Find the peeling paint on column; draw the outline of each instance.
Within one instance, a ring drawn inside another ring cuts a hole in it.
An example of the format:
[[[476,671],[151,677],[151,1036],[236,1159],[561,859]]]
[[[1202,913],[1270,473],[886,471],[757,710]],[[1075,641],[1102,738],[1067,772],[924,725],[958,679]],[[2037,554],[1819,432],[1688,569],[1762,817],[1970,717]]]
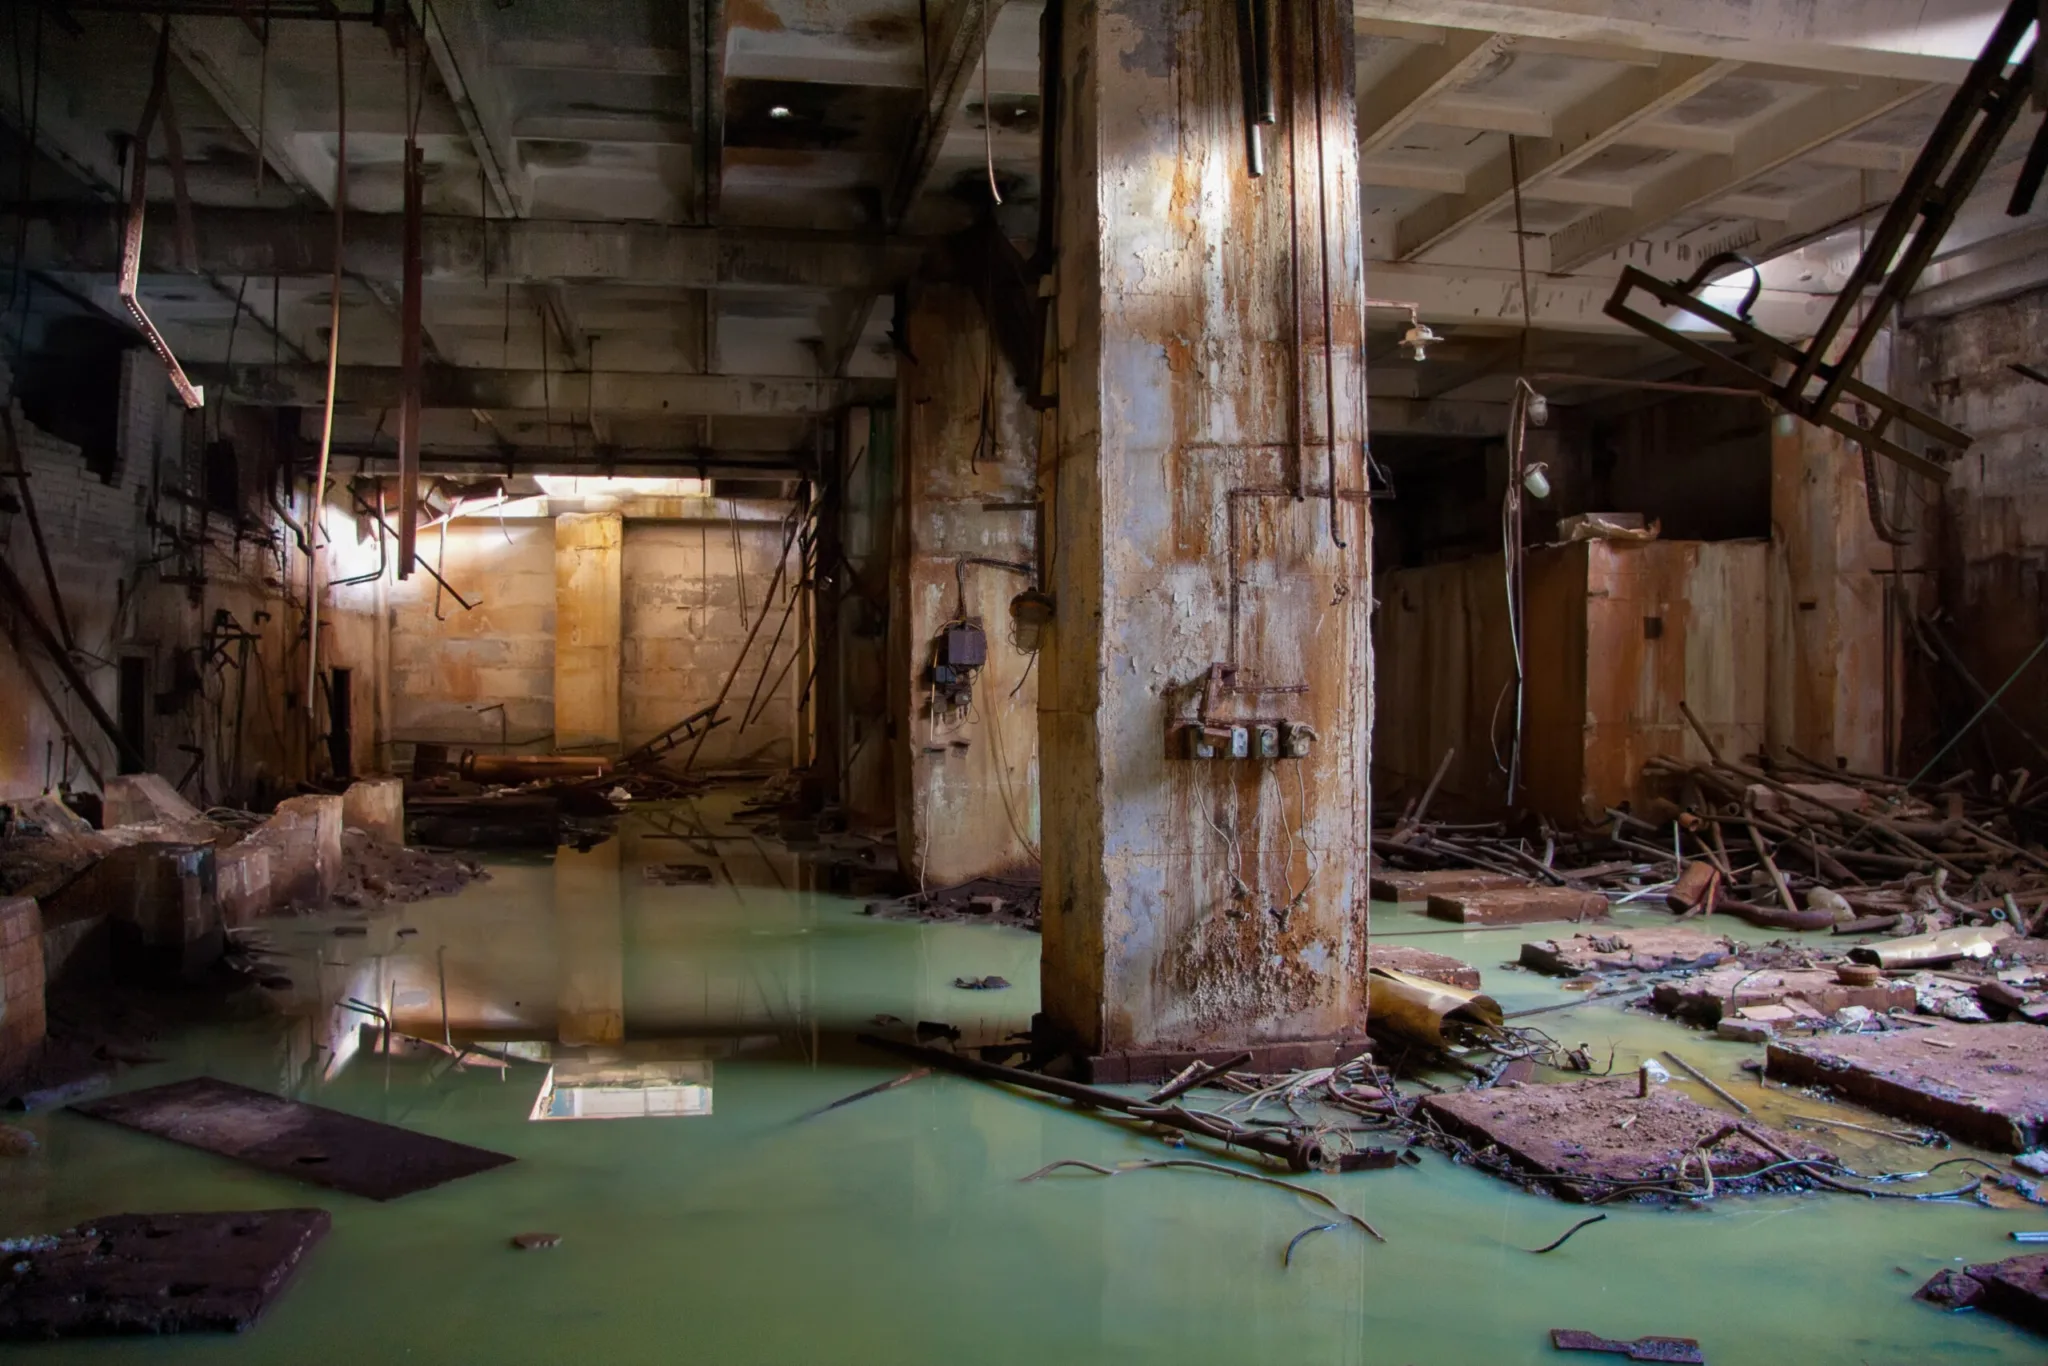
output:
[[[1290,18],[1299,92],[1267,134],[1266,177],[1247,177],[1234,7],[1128,0],[1070,8],[1057,319],[1061,367],[1054,588],[1060,605],[1054,645],[1045,653],[1045,1009],[1055,1025],[1094,1055],[1139,1054],[1347,1039],[1361,1032],[1371,699],[1369,525],[1364,513],[1361,276],[1351,29],[1334,7],[1296,6]],[[1222,695],[1221,719],[1305,721],[1321,736],[1306,762],[1195,762],[1172,750],[1175,726],[1196,716],[1208,668],[1226,662],[1260,689]],[[1327,210],[1341,549],[1330,535],[1319,214]],[[1325,206],[1318,198],[1309,24],[1322,24]],[[1300,155],[1298,237],[1290,237],[1289,114]]]

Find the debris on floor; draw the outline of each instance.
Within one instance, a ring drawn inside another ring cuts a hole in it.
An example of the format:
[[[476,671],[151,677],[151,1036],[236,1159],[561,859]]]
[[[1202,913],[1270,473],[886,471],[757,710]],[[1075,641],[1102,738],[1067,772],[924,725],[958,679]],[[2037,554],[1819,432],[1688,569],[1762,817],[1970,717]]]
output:
[[[955,988],[966,990],[996,990],[1007,989],[1011,984],[1003,977],[996,975],[982,977],[956,977],[953,982]]]
[[[393,1199],[513,1162],[511,1157],[321,1107],[293,1101],[207,1076],[73,1104],[75,1112],[244,1162],[264,1170],[378,1200]]]
[[[1959,1139],[1998,1152],[2019,1153],[2048,1142],[2048,1030],[2030,1023],[1950,1024],[1873,1034],[1850,1034],[1771,1043],[1765,1061],[1771,1078],[1788,1084],[1827,1087],[1882,1114],[1935,1127]]]
[[[711,883],[714,879],[713,871],[709,866],[689,863],[651,864],[645,866],[643,875],[646,881],[665,886],[702,885]]]
[[[1915,1298],[1948,1310],[1980,1309],[2037,1332],[2048,1332],[2048,1254],[2023,1254],[2000,1262],[1941,1270],[1915,1293]]]
[[[1651,998],[1654,1008],[1712,1029],[1726,1014],[1783,1025],[1802,1018],[1820,1024],[1846,1008],[1860,1007],[1877,1012],[1914,1009],[1918,998],[1910,984],[1890,981],[1867,985],[1848,985],[1832,967],[1752,967],[1745,963],[1724,965],[1678,980],[1657,984]]]
[[[342,833],[342,874],[332,901],[351,908],[371,908],[379,905],[410,903],[434,896],[451,895],[472,882],[487,879],[489,875],[478,863],[444,852],[401,846],[374,839],[361,830],[349,828]]]
[[[280,1209],[213,1213],[121,1214],[9,1248],[0,1269],[0,1339],[22,1341],[110,1335],[157,1335],[199,1331],[242,1332],[251,1327],[282,1292],[302,1258],[329,1232],[331,1217],[322,1209]]]
[[[557,1247],[562,1241],[561,1235],[547,1232],[525,1232],[512,1236],[511,1245],[521,1250],[539,1250]]]
[[[1415,872],[1384,870],[1373,873],[1369,885],[1370,896],[1376,900],[1403,903],[1425,903],[1433,896],[1528,887],[1533,885],[1527,877],[1470,869],[1445,869]]]
[[[948,923],[974,923],[993,924],[1038,931],[1040,923],[1040,888],[1036,879],[983,877],[952,886],[907,895],[894,900],[868,902],[864,914],[880,918]]]

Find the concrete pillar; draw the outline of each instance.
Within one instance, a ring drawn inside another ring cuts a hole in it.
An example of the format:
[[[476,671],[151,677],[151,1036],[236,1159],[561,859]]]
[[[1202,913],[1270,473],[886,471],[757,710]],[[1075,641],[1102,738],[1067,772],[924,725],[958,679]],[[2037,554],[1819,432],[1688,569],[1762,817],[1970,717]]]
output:
[[[921,291],[906,319],[909,343],[898,369],[904,443],[900,465],[902,554],[891,583],[897,596],[891,651],[898,678],[895,719],[899,863],[912,876],[935,888],[990,874],[1032,872],[1038,860],[1038,754],[1037,677],[1030,652],[1014,642],[1009,603],[1035,584],[1036,422],[1005,360],[991,356],[992,339],[975,295],[958,285],[941,285]],[[986,663],[973,672],[965,705],[952,701],[934,675],[946,629],[962,623],[981,631]]]
[[[1186,1056],[1253,1047],[1265,1067],[1326,1061],[1362,1037],[1371,708],[1369,523],[1364,499],[1362,262],[1351,21],[1340,5],[1286,5],[1276,38],[1280,122],[1263,132],[1265,176],[1249,176],[1235,7],[1162,0],[1099,0],[1067,7],[1058,181],[1057,432],[1053,645],[1040,657],[1045,788],[1043,1002],[1048,1024],[1091,1058],[1097,1078],[1158,1076]],[[1181,729],[1206,709],[1211,722],[1308,724],[1316,734],[1305,760],[1185,759]],[[1236,670],[1204,693],[1217,664]]]
[[[1866,773],[1885,770],[1887,670],[1894,666],[1886,647],[1885,597],[1892,554],[1870,523],[1861,455],[1840,435],[1781,413],[1772,424],[1772,533],[1768,595],[1770,631],[1766,744],[1775,753],[1793,749],[1824,764],[1842,762]]]
[[[556,595],[554,713],[556,749],[617,749],[621,744],[620,683],[622,668],[621,587],[622,583],[623,517],[615,513],[562,514],[555,522]]]
[[[557,850],[554,871],[558,966],[557,1031],[560,1043],[577,1046],[616,1043],[624,1040],[624,925],[621,898],[621,839],[610,839],[585,852],[567,847]]]

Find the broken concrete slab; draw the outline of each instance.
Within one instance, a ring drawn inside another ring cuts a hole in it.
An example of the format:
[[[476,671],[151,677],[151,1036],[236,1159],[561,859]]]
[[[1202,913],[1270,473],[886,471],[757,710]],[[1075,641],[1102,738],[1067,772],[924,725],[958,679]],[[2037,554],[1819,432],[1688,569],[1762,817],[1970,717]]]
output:
[[[216,890],[224,924],[229,928],[245,927],[273,910],[272,851],[268,844],[246,839],[216,854]]]
[[[1531,886],[1528,879],[1477,869],[1432,870],[1415,872],[1383,869],[1373,873],[1369,882],[1369,892],[1372,899],[1400,903],[1425,903],[1433,896],[1492,890],[1502,890]]]
[[[0,1339],[21,1341],[93,1336],[218,1331],[239,1332],[250,1328],[283,1290],[305,1254],[327,1234],[332,1218],[321,1209],[283,1209],[240,1212],[114,1215],[53,1235],[27,1240],[28,1247],[10,1253],[0,1271]]]
[[[1916,1298],[1949,1310],[1979,1308],[2037,1332],[2048,1332],[2048,1254],[2039,1253],[2016,1256],[1999,1262],[1944,1269],[1914,1293]]]
[[[345,827],[362,830],[373,839],[392,845],[405,845],[404,779],[394,776],[359,779],[342,793],[342,819]]]
[[[1831,968],[1753,969],[1737,964],[1716,967],[1681,981],[1661,983],[1653,990],[1652,1003],[1657,1010],[1713,1028],[1725,1014],[1748,1007],[1785,1006],[1794,1001],[1805,1003],[1817,1017],[1826,1017],[1848,1006],[1862,1006],[1877,1012],[1915,1008],[1916,996],[1910,984],[1887,981],[1857,987],[1841,982]]]
[[[1522,966],[1557,975],[1578,976],[1597,973],[1660,972],[1683,968],[1710,966],[1730,957],[1735,951],[1734,941],[1697,930],[1655,926],[1582,932],[1570,936],[1523,944],[1519,960]]]
[[[343,798],[330,795],[310,795],[291,798],[279,803],[273,815],[241,843],[268,851],[272,909],[289,905],[320,906],[332,896],[342,871]]]
[[[1372,944],[1369,949],[1369,966],[1375,968],[1390,968],[1409,975],[1472,991],[1478,991],[1482,984],[1481,972],[1460,958],[1408,946],[1381,944]]]
[[[72,1109],[86,1115],[245,1162],[271,1172],[379,1200],[387,1200],[510,1163],[509,1156],[283,1098],[213,1078],[201,1077],[75,1104]]]
[[[2030,1023],[1950,1024],[1880,1033],[1831,1036],[1770,1044],[1766,1057],[1768,1075],[1788,1084],[1826,1086],[1880,1113],[1929,1125],[1967,1142],[1998,1151],[2021,1152],[2048,1141],[2048,1030]]]
[[[112,827],[163,822],[177,824],[196,822],[202,819],[200,810],[186,799],[162,776],[154,773],[140,773],[110,777],[103,788],[103,827]]]
[[[1528,887],[1430,895],[1427,912],[1431,918],[1469,924],[1502,925],[1552,921],[1583,921],[1601,919],[1607,914],[1608,902],[1602,894],[1561,887]]]
[[[1706,1177],[1696,1153],[1708,1139],[1719,1138],[1708,1151],[1716,1183],[1737,1182],[1783,1160],[1740,1132],[1725,1133],[1735,1116],[1709,1107],[1670,1087],[1652,1087],[1648,1096],[1638,1096],[1638,1080],[1632,1076],[1553,1085],[1509,1085],[1424,1098],[1422,1112],[1477,1150],[1495,1149],[1520,1171],[1565,1199],[1588,1200],[1611,1195],[1636,1183],[1657,1183],[1705,1189]],[[1832,1160],[1832,1153],[1809,1142],[1753,1125],[1757,1132],[1804,1158]]]

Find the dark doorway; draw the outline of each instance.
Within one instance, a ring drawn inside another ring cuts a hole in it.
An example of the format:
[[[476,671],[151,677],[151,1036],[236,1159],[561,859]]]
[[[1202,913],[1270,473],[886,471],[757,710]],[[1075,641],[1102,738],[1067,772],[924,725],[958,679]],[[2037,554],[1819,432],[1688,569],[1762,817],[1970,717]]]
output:
[[[328,705],[329,719],[328,742],[330,763],[333,775],[338,778],[352,778],[352,728],[351,669],[335,668],[330,671]]]
[[[119,660],[117,718],[124,743],[118,770],[122,775],[144,771],[143,760],[147,754],[147,701],[149,690],[149,661],[145,656],[128,655]]]

